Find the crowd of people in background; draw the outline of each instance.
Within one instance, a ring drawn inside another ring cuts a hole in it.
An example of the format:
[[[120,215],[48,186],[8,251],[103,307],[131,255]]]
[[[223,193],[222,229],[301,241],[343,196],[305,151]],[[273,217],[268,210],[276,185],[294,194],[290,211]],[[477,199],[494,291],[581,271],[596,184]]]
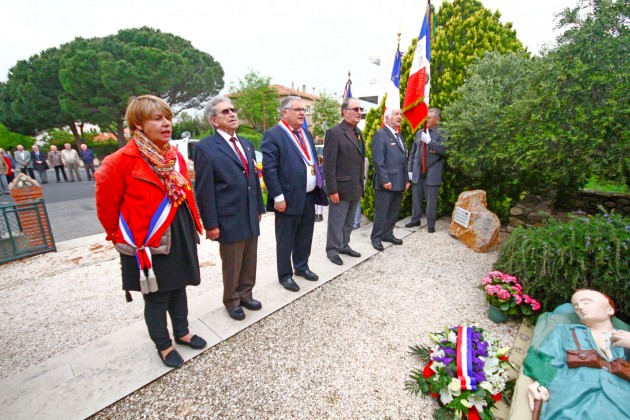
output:
[[[50,168],[54,169],[57,184],[61,182],[61,174],[65,182],[75,182],[75,175],[78,182],[82,181],[79,171],[80,162],[84,165],[87,181],[93,180],[95,169],[94,163],[96,158],[94,152],[85,144],[81,144],[79,152],[72,148],[71,143],[65,143],[64,148],[60,153],[56,145],[51,145],[47,154],[39,149],[39,145],[33,145],[30,153],[21,145],[17,145],[13,155],[7,150],[0,148],[0,184],[0,194],[9,194],[9,185],[15,178],[18,173],[23,173],[42,184],[48,184],[48,176],[47,172]]]
[[[106,158],[96,173],[87,164],[94,156],[81,146],[80,157],[68,144],[60,154],[51,148],[49,161],[65,175],[63,167],[75,169],[79,158],[85,160],[87,177],[95,177],[97,215],[108,236],[120,253],[122,282],[128,301],[132,291],[141,291],[145,304],[144,314],[149,334],[163,363],[169,367],[180,367],[184,361],[173,345],[167,326],[167,314],[170,315],[175,343],[197,349],[205,348],[206,340],[188,331],[186,286],[200,284],[200,270],[197,252],[200,234],[219,244],[224,292],[222,300],[228,316],[238,322],[246,319],[246,311],[261,311],[263,303],[254,298],[261,215],[267,211],[274,213],[277,278],[280,286],[291,292],[301,291],[296,277],[312,282],[320,280],[309,264],[315,222],[323,220],[323,207],[329,206],[326,241],[326,255],[333,264],[343,265],[342,255],[357,258],[362,255],[350,247],[350,236],[356,225],[357,210],[365,191],[368,164],[365,139],[358,126],[362,112],[358,99],[346,98],[341,105],[341,122],[326,132],[323,157],[318,156],[312,133],[303,126],[307,110],[299,97],[286,97],[280,104],[280,118],[277,124],[264,132],[261,144],[263,180],[268,192],[266,207],[257,173],[256,154],[252,143],[236,133],[239,126],[238,112],[228,97],[216,96],[206,104],[204,115],[216,132],[200,140],[194,151],[195,182],[194,193],[184,156],[169,142],[172,132],[172,110],[161,98],[149,95],[132,98],[127,110],[127,121],[133,134],[126,146]],[[383,127],[375,133],[371,147],[374,171],[375,205],[371,244],[377,251],[384,251],[383,241],[402,246],[402,240],[393,236],[403,192],[410,188],[423,190],[414,194],[414,217],[410,225],[419,226],[422,196],[427,197],[428,232],[435,232],[435,206],[446,150],[438,127],[439,109],[429,110],[428,131],[417,133],[410,155],[400,133],[401,109],[386,109]]]

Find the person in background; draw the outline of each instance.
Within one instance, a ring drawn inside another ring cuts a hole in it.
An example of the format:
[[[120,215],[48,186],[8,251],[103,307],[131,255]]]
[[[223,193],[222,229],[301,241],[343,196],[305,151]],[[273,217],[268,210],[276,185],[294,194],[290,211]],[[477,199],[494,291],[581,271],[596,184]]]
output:
[[[204,112],[205,117],[216,131],[213,135],[204,138],[197,144],[194,154],[196,199],[206,233],[206,239],[219,242],[224,290],[223,295],[223,303],[229,316],[238,322],[246,317],[243,307],[254,311],[262,309],[262,303],[252,297],[256,281],[258,238],[260,234],[259,222],[265,211],[260,183],[258,180],[254,146],[251,142],[236,134],[239,122],[236,110],[228,97],[216,96],[207,103]]]
[[[65,167],[67,167],[69,172],[70,178],[70,182],[75,182],[75,174],[79,182],[82,182],[79,171],[78,172],[79,157],[76,150],[72,149],[70,143],[65,143],[64,148],[61,152],[62,161]]]
[[[163,363],[168,367],[179,367],[185,362],[173,346],[167,327],[167,312],[170,316],[175,343],[200,350],[208,344],[204,339],[189,332],[186,285],[200,285],[200,272],[197,248],[201,226],[184,157],[169,142],[172,129],[172,111],[165,101],[150,94],[131,98],[126,111],[127,124],[132,132],[131,139],[123,148],[108,156],[95,174],[96,188],[95,192],[97,216],[107,235],[121,254],[122,283],[128,301],[132,299],[129,291],[140,291],[145,299],[144,316],[150,336]]]
[[[61,152],[58,151],[57,146],[51,144],[50,149],[48,156],[48,161],[50,165],[54,168],[56,177],[57,183],[60,183],[60,177],[59,173],[63,174],[64,181],[67,182],[68,180],[62,160],[61,156]]]
[[[31,160],[33,163],[33,168],[38,172],[40,179],[41,184],[47,184],[48,182],[47,173],[48,165],[46,161],[46,157],[43,152],[40,151],[38,145],[32,145]]]
[[[83,161],[86,174],[88,182],[92,180],[95,172],[94,163],[95,156],[92,150],[87,148],[89,147],[85,144],[81,144],[79,154],[82,161]]]
[[[14,153],[14,157],[16,165],[16,169],[20,169],[21,173],[29,175],[32,179],[36,179],[34,174],[32,161],[31,158],[31,154],[25,150],[22,145],[17,145],[17,149]]]
[[[393,230],[398,219],[403,192],[409,188],[409,178],[406,170],[407,162],[407,151],[405,143],[399,132],[402,120],[401,110],[388,108],[385,112],[384,118],[385,126],[374,133],[371,147],[374,170],[374,182],[375,194],[373,227],[371,235],[372,247],[381,252],[384,248],[381,242],[388,242],[398,245],[402,245],[403,241],[393,235]]]
[[[320,277],[310,270],[309,263],[314,228],[315,214],[314,205],[328,205],[323,186],[323,179],[312,135],[307,129],[302,128],[306,110],[300,98],[289,96],[280,102],[281,118],[278,124],[264,133],[261,145],[263,156],[263,177],[268,190],[267,210],[274,211],[275,219],[276,250],[278,279],[283,288],[293,292],[299,291],[301,287],[293,280],[293,275],[301,277],[309,281],[317,281]]]
[[[338,254],[344,254],[354,257],[361,257],[359,253],[350,248],[349,243],[357,209],[364,191],[365,145],[361,132],[357,126],[361,119],[361,111],[360,102],[354,98],[345,98],[341,106],[342,122],[327,131],[324,144],[324,166],[325,182],[330,203],[328,218],[326,252],[328,259],[335,264],[340,265],[344,263]]]
[[[441,112],[439,108],[431,108],[428,112],[426,126],[429,131],[418,130],[408,161],[408,174],[412,184],[412,219],[404,226],[408,228],[420,225],[423,198],[426,198],[426,212],[428,233],[434,233],[437,209],[437,202],[446,158],[447,148],[443,143],[443,132],[438,128]]]
[[[15,177],[13,170],[15,169],[15,163],[13,159],[10,154],[6,151],[4,149],[0,148],[0,155],[6,163],[7,165],[6,180],[9,185],[14,179]]]
[[[11,165],[9,161],[4,156],[4,150],[0,148],[0,194],[9,194],[9,189],[8,185],[9,183],[7,179],[7,175],[11,170]]]

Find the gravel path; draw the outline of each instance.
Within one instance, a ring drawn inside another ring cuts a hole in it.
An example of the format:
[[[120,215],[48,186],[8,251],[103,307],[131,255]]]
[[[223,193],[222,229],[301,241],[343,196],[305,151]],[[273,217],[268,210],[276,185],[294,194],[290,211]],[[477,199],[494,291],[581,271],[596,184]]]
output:
[[[428,235],[424,230],[408,237],[403,246],[390,248],[230,339],[209,350],[180,369],[167,375],[99,413],[96,418],[147,417],[226,417],[233,418],[290,417],[313,418],[341,417],[364,418],[432,418],[435,401],[409,396],[403,388],[408,373],[417,363],[408,352],[408,345],[429,344],[426,334],[452,325],[475,322],[503,337],[506,345],[513,344],[518,326],[514,324],[496,325],[487,319],[487,307],[482,292],[477,289],[478,281],[490,268],[497,254],[476,254],[446,235],[446,223],[440,223],[438,234]]]
[[[403,389],[409,371],[419,365],[408,352],[408,346],[419,344],[429,345],[427,333],[458,324],[475,322],[502,338],[503,344],[512,346],[518,327],[515,323],[496,325],[487,319],[487,303],[477,285],[497,257],[496,252],[481,254],[471,251],[448,235],[448,220],[440,220],[435,234],[430,235],[423,229],[407,237],[403,246],[391,247],[196,358],[97,414],[95,418],[206,418],[210,417],[249,418],[317,418],[328,417],[431,418],[436,404],[430,399],[410,396]],[[1,323],[9,357],[0,358],[0,375],[7,377],[67,349],[81,345],[142,318],[141,298],[127,305],[119,288],[117,255],[105,243],[86,248],[45,255],[3,266],[0,282]],[[220,273],[216,245],[206,241],[199,250],[202,267],[202,286],[189,289],[189,297],[208,292],[221,294]],[[273,216],[263,217],[259,261],[273,261]],[[313,252],[322,252],[326,223],[317,223]]]

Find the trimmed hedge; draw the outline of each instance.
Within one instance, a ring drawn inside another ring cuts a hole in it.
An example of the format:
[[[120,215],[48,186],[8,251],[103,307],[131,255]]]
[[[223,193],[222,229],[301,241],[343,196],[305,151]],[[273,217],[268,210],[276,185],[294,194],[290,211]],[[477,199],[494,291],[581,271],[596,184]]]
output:
[[[567,222],[552,220],[541,227],[527,229],[519,227],[510,236],[504,245],[501,256],[495,264],[495,269],[517,276],[522,282],[529,295],[541,302],[543,311],[550,311],[560,304],[568,302],[575,290],[581,288],[588,288],[601,291],[609,295],[617,305],[617,316],[626,322],[630,321],[630,218],[605,213],[597,216],[576,217]]]

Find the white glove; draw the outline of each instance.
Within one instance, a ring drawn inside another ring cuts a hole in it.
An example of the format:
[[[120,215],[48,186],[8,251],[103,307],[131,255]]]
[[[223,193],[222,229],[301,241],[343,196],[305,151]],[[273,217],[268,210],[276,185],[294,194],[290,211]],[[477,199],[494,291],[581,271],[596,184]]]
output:
[[[408,172],[408,176],[410,180],[413,178],[413,172]]]
[[[421,141],[424,143],[429,144],[431,140],[430,136],[428,132],[422,132],[421,137]]]

